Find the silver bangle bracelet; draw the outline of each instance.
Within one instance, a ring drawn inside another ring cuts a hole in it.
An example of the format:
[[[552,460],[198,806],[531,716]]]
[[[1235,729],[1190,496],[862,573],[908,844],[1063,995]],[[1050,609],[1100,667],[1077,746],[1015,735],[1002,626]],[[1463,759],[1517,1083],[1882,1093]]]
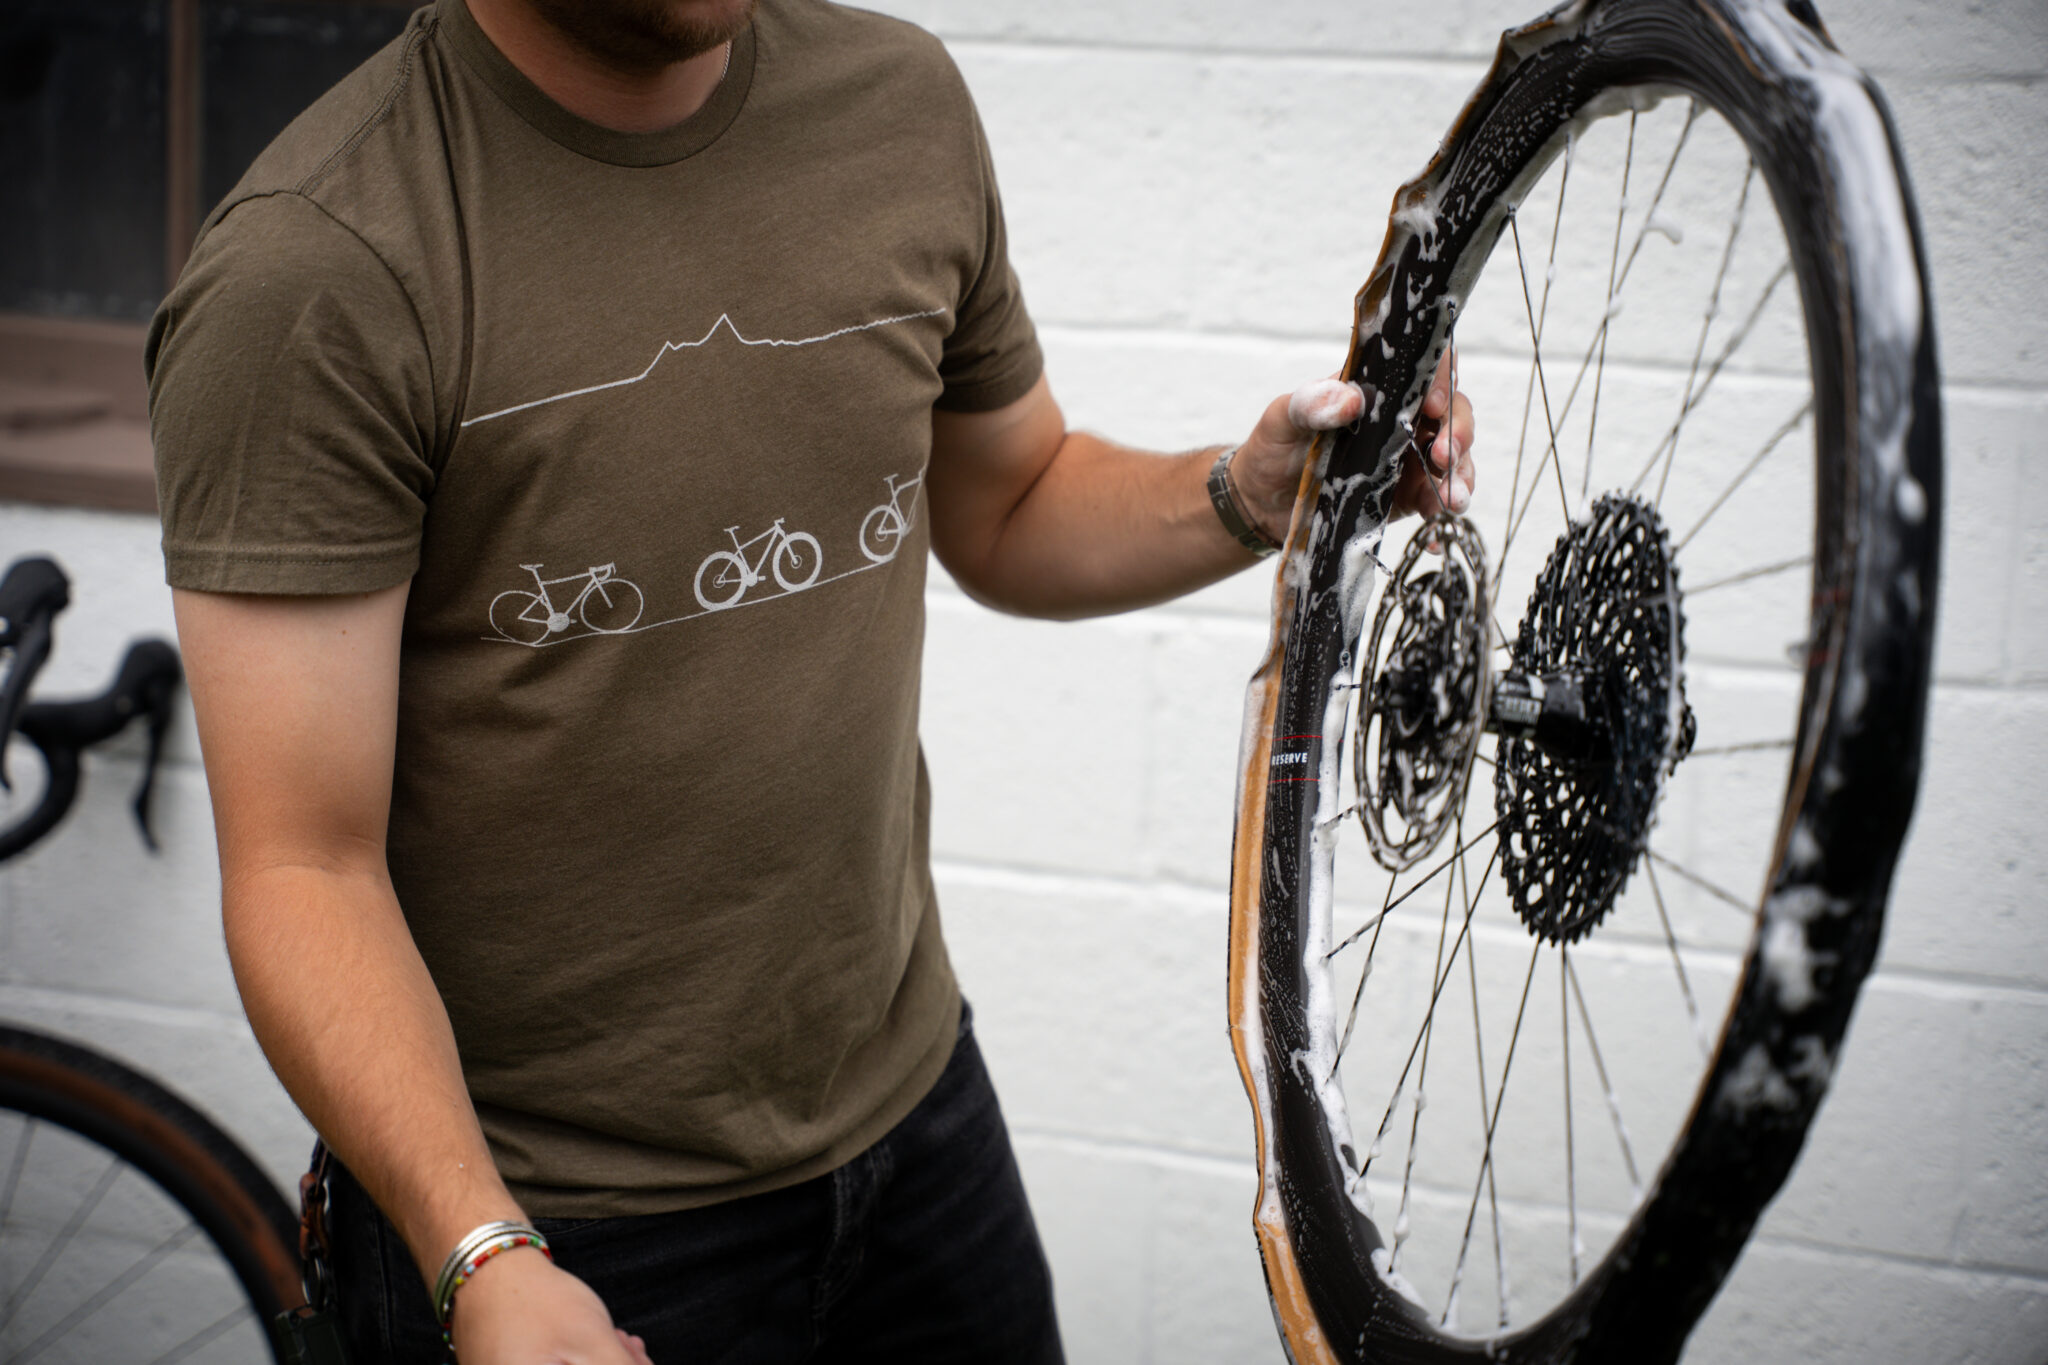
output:
[[[1239,543],[1256,555],[1268,556],[1281,548],[1280,543],[1272,539],[1247,514],[1239,502],[1235,488],[1230,477],[1230,464],[1239,448],[1234,446],[1221,451],[1211,466],[1207,481],[1208,494],[1213,507],[1225,530]]]
[[[501,1220],[482,1224],[464,1236],[444,1260],[434,1286],[433,1301],[436,1318],[445,1333],[451,1320],[455,1293],[465,1279],[464,1269],[478,1254],[494,1244],[501,1243],[508,1247],[515,1245],[533,1245],[551,1257],[546,1238],[528,1223]]]

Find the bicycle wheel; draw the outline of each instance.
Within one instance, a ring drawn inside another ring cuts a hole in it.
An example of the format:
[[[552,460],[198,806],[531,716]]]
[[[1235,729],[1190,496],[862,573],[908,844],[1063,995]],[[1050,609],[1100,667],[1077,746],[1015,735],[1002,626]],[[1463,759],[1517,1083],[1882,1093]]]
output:
[[[281,1194],[242,1149],[201,1115],[155,1082],[88,1048],[26,1030],[0,1026],[0,1357],[10,1362],[246,1362],[280,1360],[269,1339],[269,1323],[284,1307],[301,1302],[295,1218]]]
[[[788,535],[777,549],[773,558],[772,569],[777,582],[787,592],[801,591],[816,581],[822,566],[822,549],[815,537],[805,532],[796,532]]]
[[[598,581],[584,596],[578,610],[584,625],[597,633],[622,633],[636,624],[644,609],[644,597],[638,586],[624,579],[612,577]]]
[[[872,509],[864,519],[859,532],[859,543],[864,554],[875,563],[887,562],[895,556],[907,528],[902,518],[892,506],[886,504]]]
[[[544,642],[550,632],[548,611],[544,600],[536,593],[514,589],[500,593],[492,601],[488,613],[491,626],[501,637],[516,643],[535,645]]]
[[[696,598],[706,610],[718,610],[735,605],[749,584],[747,565],[738,554],[730,551],[716,551],[700,564],[693,585]]]
[[[1254,1220],[1277,1318],[1295,1361],[1673,1361],[1796,1157],[1875,951],[1890,877],[1914,798],[1929,676],[1941,477],[1938,384],[1918,228],[1879,97],[1833,49],[1805,0],[1579,0],[1504,38],[1497,60],[1423,176],[1400,191],[1379,266],[1362,292],[1345,373],[1376,395],[1358,427],[1319,444],[1306,473],[1276,602],[1274,642],[1251,687],[1233,862],[1230,1004],[1234,1048],[1255,1110],[1261,1184]],[[1459,382],[1517,459],[1495,458],[1471,518],[1416,530],[1404,553],[1381,526],[1420,397],[1456,333]],[[1374,604],[1375,566],[1395,565]]]

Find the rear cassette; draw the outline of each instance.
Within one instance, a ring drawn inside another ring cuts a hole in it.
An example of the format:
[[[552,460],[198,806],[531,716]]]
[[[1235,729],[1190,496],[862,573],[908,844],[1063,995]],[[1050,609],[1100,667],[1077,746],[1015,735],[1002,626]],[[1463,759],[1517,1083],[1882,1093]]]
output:
[[[1511,653],[1514,674],[1550,681],[1549,693],[1575,692],[1585,739],[1574,749],[1504,734],[1495,776],[1502,870],[1515,910],[1533,934],[1551,943],[1576,942],[1607,916],[1643,853],[1663,781],[1690,749],[1696,725],[1684,694],[1684,616],[1669,541],[1655,508],[1636,498],[1608,494],[1558,541],[1539,574]]]

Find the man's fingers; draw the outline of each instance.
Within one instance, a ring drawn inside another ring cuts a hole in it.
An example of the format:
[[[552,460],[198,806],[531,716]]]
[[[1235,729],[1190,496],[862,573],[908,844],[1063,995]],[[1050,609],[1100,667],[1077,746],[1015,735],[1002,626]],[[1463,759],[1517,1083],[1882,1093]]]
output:
[[[1448,410],[1452,361],[1448,359],[1438,366],[1422,404],[1422,415],[1435,419],[1441,419]]]
[[[1335,377],[1305,383],[1290,396],[1287,407],[1288,420],[1299,430],[1305,432],[1333,430],[1357,420],[1364,412],[1364,394],[1358,385]]]
[[[1468,464],[1474,431],[1474,420],[1471,405],[1463,393],[1455,395],[1452,420],[1441,425],[1431,443],[1429,451],[1431,466],[1436,473],[1443,474],[1451,469],[1454,455],[1459,462]]]
[[[615,1327],[621,1345],[631,1357],[634,1365],[653,1365],[646,1351],[643,1338]]]

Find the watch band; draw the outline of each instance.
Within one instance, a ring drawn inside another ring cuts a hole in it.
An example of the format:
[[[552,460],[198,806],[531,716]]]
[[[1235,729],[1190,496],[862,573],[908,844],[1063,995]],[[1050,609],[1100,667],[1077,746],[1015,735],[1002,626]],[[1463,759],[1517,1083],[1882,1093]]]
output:
[[[1213,507],[1225,530],[1244,547],[1259,557],[1269,555],[1281,548],[1280,543],[1272,539],[1247,516],[1239,503],[1229,472],[1230,464],[1239,447],[1230,447],[1220,452],[1211,466],[1207,480],[1208,493]]]

